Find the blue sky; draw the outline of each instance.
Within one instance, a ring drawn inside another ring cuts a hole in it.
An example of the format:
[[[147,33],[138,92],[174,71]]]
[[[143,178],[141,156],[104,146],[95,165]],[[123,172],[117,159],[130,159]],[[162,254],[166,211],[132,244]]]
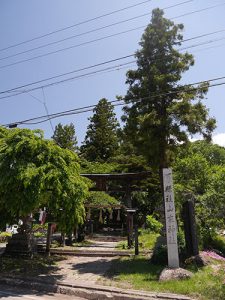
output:
[[[144,29],[137,30],[93,43],[74,48],[37,59],[5,67],[4,66],[10,64],[49,52],[87,42],[134,28],[147,25],[150,20],[152,9],[156,7],[164,8],[186,1],[178,0],[153,0],[146,3],[100,19],[71,28],[19,46],[0,51],[0,92],[25,84],[102,62],[134,53],[137,47]],[[59,29],[68,26],[129,6],[139,3],[145,0],[116,0],[112,1],[94,0],[22,0],[18,1],[8,0],[0,0],[0,32],[1,40],[0,49],[10,46]],[[44,97],[50,114],[79,107],[96,104],[103,97],[114,101],[116,96],[126,94],[125,76],[127,69],[121,68],[118,70],[67,82],[62,84],[46,88],[34,91],[14,97],[4,99],[0,99],[0,123],[5,124],[47,114],[43,102]],[[182,83],[190,83],[222,76],[225,76],[224,51],[225,47],[225,31],[220,33],[185,43],[182,47],[189,46],[206,41],[223,38],[222,40],[190,49],[189,52],[195,54],[195,65],[183,76]],[[207,33],[225,29],[225,5],[208,10],[174,19],[175,23],[182,23],[186,26],[183,33],[185,39]],[[224,113],[225,103],[224,94],[225,86],[211,88],[208,94],[205,103],[210,110],[210,115],[217,118],[217,128],[214,134],[214,139],[217,143],[225,145],[225,122]],[[165,17],[173,18],[186,13],[214,5],[225,3],[221,0],[195,0],[185,4],[165,10]],[[59,123],[67,124],[71,122],[75,125],[79,143],[83,141],[91,112],[75,116],[69,116],[52,120],[53,127]],[[149,15],[122,24],[101,30],[14,57],[3,59],[4,57],[9,56],[49,43],[130,18],[147,13]],[[51,124],[47,122],[37,125],[29,126],[29,128],[40,128],[44,130],[46,139],[53,135]],[[121,115],[121,109],[117,107],[116,112],[119,119]],[[125,59],[122,63],[131,61],[133,59]],[[113,66],[119,63],[114,63],[106,66]],[[75,75],[83,74],[87,72],[80,72]]]

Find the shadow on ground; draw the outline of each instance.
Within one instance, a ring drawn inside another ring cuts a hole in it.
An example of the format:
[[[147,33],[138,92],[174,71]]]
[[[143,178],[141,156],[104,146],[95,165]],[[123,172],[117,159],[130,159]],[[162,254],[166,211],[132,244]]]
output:
[[[91,273],[94,275],[98,275],[107,276],[107,271],[110,269],[113,262],[110,260],[108,260],[103,258],[93,261],[91,261],[79,263],[72,265],[72,269],[77,271],[76,272],[79,274]]]
[[[0,299],[2,298],[6,299],[4,298],[14,299],[14,296],[17,300],[20,296],[22,300],[24,298],[22,297],[28,298],[32,297],[32,299],[34,299],[33,296],[37,296],[40,299],[45,299],[47,300],[46,296],[50,299],[54,297],[54,293],[50,292],[43,291],[39,291],[32,289],[23,288],[19,288],[11,286],[1,285],[0,283]]]
[[[164,266],[160,265],[156,265],[152,264],[149,258],[145,257],[132,257],[134,258],[124,259],[119,259],[115,260],[110,269],[107,271],[106,276],[110,279],[114,279],[118,276],[120,275],[124,275],[135,274],[135,275],[142,274],[140,275],[146,274],[146,280],[155,281],[157,281],[164,267]]]
[[[58,256],[53,256],[49,257],[42,255],[36,255],[32,258],[14,257],[10,257],[0,256],[0,268],[2,277],[6,276],[15,277],[21,277],[25,279],[27,278],[44,279],[51,283],[55,283],[63,277],[60,275],[55,275],[53,274],[59,270],[57,263],[66,258]]]

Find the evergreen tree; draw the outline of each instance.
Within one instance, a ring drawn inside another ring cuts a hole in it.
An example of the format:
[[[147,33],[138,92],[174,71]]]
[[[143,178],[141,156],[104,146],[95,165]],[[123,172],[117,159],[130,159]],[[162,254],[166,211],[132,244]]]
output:
[[[55,129],[54,133],[52,137],[56,144],[62,148],[72,150],[70,151],[75,151],[78,149],[77,144],[77,140],[75,132],[75,128],[73,124],[71,123],[68,125],[63,126],[60,122],[55,128]]]
[[[180,53],[177,49],[180,45],[183,39],[181,32],[184,29],[182,24],[175,25],[173,22],[163,17],[163,11],[159,9],[155,9],[152,13],[152,18],[143,35],[140,44],[141,48],[136,53],[137,65],[137,69],[128,71],[126,82],[129,86],[125,99],[127,104],[124,108],[125,113],[122,119],[125,123],[124,134],[124,138],[128,143],[128,145],[132,144],[136,152],[145,155],[152,166],[163,168],[168,167],[171,163],[173,154],[178,144],[188,142],[188,136],[198,133],[202,134],[206,139],[210,140],[212,131],[215,127],[215,119],[209,118],[207,108],[202,104],[202,100],[208,89],[208,83],[196,87],[186,86],[185,89],[179,83],[184,72],[194,65],[194,61],[193,56],[187,53]]]
[[[92,161],[98,161],[102,162],[106,161],[111,157],[115,155],[117,151],[119,146],[117,132],[119,124],[116,118],[113,110],[113,106],[106,100],[108,99],[102,98],[99,102],[95,108],[93,116],[89,118],[90,122],[87,131],[85,139],[81,148],[81,153],[87,160]]]

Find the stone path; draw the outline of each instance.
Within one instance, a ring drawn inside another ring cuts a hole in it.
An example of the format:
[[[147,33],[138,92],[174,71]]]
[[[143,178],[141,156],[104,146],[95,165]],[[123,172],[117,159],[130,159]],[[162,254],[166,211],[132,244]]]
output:
[[[97,257],[85,256],[87,257],[81,256],[68,256],[65,260],[58,262],[58,270],[54,274],[57,278],[61,278],[61,280],[71,283],[78,282],[95,283],[101,279],[104,279],[106,273],[110,268],[113,261],[118,258],[114,257]],[[111,251],[116,247],[117,242],[103,241],[93,241],[93,244],[89,246],[79,248],[80,250],[87,251],[94,251],[98,250],[105,251]]]
[[[112,263],[115,258],[109,257],[104,258],[100,257],[77,257],[71,256],[64,260],[58,263],[59,270],[54,273],[55,277],[60,278],[60,281],[64,281],[68,283],[82,282],[87,283],[97,283],[100,279],[104,279],[106,273],[109,269]]]

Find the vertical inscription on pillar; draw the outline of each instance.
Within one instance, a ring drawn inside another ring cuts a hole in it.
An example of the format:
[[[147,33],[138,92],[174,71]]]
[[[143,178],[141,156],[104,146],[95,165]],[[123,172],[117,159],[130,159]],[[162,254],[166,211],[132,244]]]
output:
[[[173,187],[172,173],[172,169],[168,168],[167,169],[163,169],[163,180],[164,194],[165,208],[166,230],[167,241],[168,257],[168,267],[171,268],[179,268],[179,257],[178,253],[177,234],[177,226],[175,212],[174,196]]]

